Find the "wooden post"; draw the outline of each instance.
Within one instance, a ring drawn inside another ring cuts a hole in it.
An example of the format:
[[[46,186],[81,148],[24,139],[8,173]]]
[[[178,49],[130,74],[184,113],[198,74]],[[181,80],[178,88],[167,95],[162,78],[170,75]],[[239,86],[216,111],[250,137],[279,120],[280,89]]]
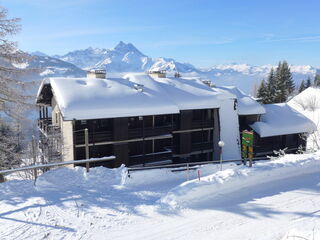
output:
[[[189,181],[189,163],[187,161],[187,181]]]
[[[85,145],[85,155],[86,159],[89,159],[89,142],[88,129],[86,128],[84,129]],[[86,171],[89,172],[89,163],[86,163]]]
[[[43,117],[42,115],[41,106],[39,106],[39,117],[41,121]]]
[[[253,147],[249,147],[249,151],[248,155],[249,159],[249,167],[252,167],[252,163],[253,153]]]
[[[5,182],[5,178],[1,173],[0,175],[0,183],[1,183]]]
[[[32,150],[33,160],[33,164],[36,165],[36,155],[35,142],[35,138],[36,137],[32,136]],[[36,182],[37,176],[37,169],[34,169],[34,179]]]

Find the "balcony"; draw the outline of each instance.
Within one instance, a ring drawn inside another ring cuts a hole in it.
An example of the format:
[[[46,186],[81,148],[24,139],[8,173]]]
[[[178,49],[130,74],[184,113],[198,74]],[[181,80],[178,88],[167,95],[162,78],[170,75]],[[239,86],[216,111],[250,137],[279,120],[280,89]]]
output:
[[[51,134],[60,133],[61,131],[59,127],[57,126],[52,125],[52,119],[50,118],[45,118],[41,119],[38,119],[38,126],[40,131],[46,136],[50,135]]]
[[[172,126],[160,126],[162,127],[148,128],[144,128],[128,129],[128,138],[131,139],[146,137],[158,136],[167,134],[171,134],[172,130]]]
[[[112,131],[106,131],[102,132],[88,132],[88,137],[89,143],[99,143],[103,142],[112,141],[113,140],[113,136]],[[75,132],[75,142],[77,145],[80,144],[85,144],[85,140],[84,131],[79,131]]]
[[[212,128],[214,127],[214,123],[213,120],[195,120],[193,121],[192,122],[192,129],[197,129],[208,128]]]
[[[129,162],[132,167],[132,165],[149,164],[155,162],[159,162],[172,159],[172,152],[170,151],[164,151],[166,152],[148,153],[150,154],[141,155],[129,156]]]
[[[197,151],[208,150],[213,149],[213,142],[203,142],[199,143],[193,143],[191,147],[192,152]]]

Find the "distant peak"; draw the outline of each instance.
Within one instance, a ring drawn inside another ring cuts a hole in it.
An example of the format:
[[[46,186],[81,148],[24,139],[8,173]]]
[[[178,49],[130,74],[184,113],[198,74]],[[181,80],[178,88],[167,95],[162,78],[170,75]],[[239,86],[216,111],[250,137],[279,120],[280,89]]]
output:
[[[35,52],[31,52],[30,55],[35,56],[48,56],[48,55],[42,52],[38,51],[33,51]]]
[[[131,52],[129,51],[140,53],[138,54],[144,55],[131,43],[125,43],[122,41],[120,41],[115,47],[114,49],[120,52]]]

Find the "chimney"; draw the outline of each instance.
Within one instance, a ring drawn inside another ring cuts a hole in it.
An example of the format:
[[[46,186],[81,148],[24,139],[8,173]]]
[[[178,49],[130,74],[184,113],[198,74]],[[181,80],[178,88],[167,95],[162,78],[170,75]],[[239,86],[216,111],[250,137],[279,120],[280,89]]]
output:
[[[164,70],[149,70],[148,74],[152,77],[161,78],[166,78],[166,71]]]
[[[215,84],[210,81],[211,80],[206,80],[202,79],[201,81],[203,81],[201,82],[210,87],[215,87]]]
[[[143,92],[144,86],[145,85],[140,84],[136,84],[138,83],[134,84],[134,88],[139,92]]]
[[[106,70],[102,69],[94,69],[87,71],[87,78],[92,78],[105,79],[106,77]]]
[[[176,78],[180,78],[181,76],[182,75],[178,72],[175,72],[174,77]]]

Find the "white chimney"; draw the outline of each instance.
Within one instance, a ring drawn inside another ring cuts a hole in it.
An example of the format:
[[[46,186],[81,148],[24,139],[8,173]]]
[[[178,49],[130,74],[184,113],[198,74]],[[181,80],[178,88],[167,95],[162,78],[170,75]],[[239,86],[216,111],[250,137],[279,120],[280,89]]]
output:
[[[138,92],[143,92],[144,86],[145,85],[140,84],[136,84],[135,82],[134,87]]]
[[[87,78],[94,78],[105,79],[106,77],[106,70],[102,69],[94,69],[87,71]]]
[[[149,70],[148,73],[150,76],[158,78],[166,78],[166,71],[164,70]]]

